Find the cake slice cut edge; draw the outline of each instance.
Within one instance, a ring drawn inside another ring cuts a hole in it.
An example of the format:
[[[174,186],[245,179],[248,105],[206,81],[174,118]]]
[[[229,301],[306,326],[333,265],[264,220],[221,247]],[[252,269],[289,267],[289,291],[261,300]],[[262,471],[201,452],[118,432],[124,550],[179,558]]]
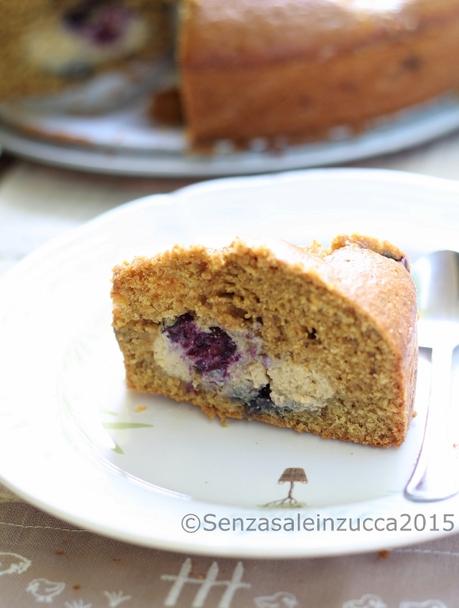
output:
[[[210,250],[202,246],[178,247],[151,258],[139,258],[116,266],[113,277],[113,327],[124,358],[128,386],[137,391],[156,394],[198,406],[209,417],[250,419],[321,436],[375,446],[399,446],[404,440],[412,414],[417,362],[415,287],[403,252],[387,242],[359,235],[336,237],[329,249],[315,243],[303,249],[280,241],[267,244],[251,244],[238,240],[222,250]]]

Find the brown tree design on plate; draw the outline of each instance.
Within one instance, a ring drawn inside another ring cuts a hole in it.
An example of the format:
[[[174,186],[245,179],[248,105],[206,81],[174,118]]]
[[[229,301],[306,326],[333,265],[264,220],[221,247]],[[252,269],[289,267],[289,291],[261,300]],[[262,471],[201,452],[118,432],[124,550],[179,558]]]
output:
[[[285,468],[278,480],[279,484],[289,483],[287,496],[283,498],[269,502],[261,506],[265,507],[298,508],[304,507],[305,503],[300,502],[293,496],[293,492],[295,483],[301,483],[306,484],[308,483],[308,479],[304,469],[297,467],[293,467],[289,468]]]

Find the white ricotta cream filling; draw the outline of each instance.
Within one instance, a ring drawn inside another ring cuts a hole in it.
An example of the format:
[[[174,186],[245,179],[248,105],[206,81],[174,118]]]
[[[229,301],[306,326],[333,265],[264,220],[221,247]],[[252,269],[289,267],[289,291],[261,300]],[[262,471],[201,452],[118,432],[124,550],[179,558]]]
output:
[[[305,411],[318,410],[325,406],[327,401],[333,396],[334,390],[325,376],[317,371],[305,366],[300,365],[289,362],[273,359],[267,370],[267,374],[270,380],[271,393],[270,397],[274,404],[281,408],[290,408],[296,411]]]
[[[223,373],[216,371],[200,375],[194,372],[192,366],[181,347],[170,341],[166,334],[160,332],[153,343],[155,361],[168,375],[204,388],[218,390],[229,397],[247,402],[256,397],[260,390],[269,384],[270,388],[270,397],[274,407],[282,411],[309,412],[314,413],[320,411],[334,394],[334,390],[327,377],[316,369],[284,360],[269,358],[262,353],[262,340],[256,336],[224,330],[237,345],[238,359]],[[202,330],[210,328],[197,323]]]
[[[50,18],[26,34],[23,41],[25,53],[30,63],[43,70],[59,74],[76,65],[95,67],[107,62],[123,58],[140,50],[146,43],[152,33],[146,22],[140,17],[135,15],[129,17],[129,22],[120,37],[107,44],[97,44],[63,24],[59,18]]]
[[[173,344],[163,333],[159,333],[153,343],[153,348],[155,360],[158,366],[166,372],[170,376],[186,382],[191,382],[192,378],[190,367],[186,360],[183,356],[180,348]]]

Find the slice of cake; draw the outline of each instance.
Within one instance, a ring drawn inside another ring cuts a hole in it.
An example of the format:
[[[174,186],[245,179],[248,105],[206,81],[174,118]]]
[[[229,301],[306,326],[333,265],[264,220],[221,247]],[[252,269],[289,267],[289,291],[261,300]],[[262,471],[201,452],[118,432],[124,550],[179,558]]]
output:
[[[417,362],[415,289],[404,254],[389,243],[361,236],[336,237],[329,250],[316,243],[304,249],[281,242],[265,245],[249,245],[237,240],[228,248],[216,251],[197,246],[186,249],[179,247],[150,259],[139,258],[115,267],[112,296],[114,303],[114,329],[124,357],[129,388],[160,395],[199,406],[209,417],[252,419],[317,435],[377,446],[396,446],[404,440],[411,416]]]

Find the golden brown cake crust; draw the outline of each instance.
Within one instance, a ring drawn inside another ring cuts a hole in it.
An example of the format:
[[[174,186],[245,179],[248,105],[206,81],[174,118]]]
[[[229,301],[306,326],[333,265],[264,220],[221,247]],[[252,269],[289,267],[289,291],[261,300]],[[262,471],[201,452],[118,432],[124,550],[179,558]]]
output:
[[[419,32],[433,26],[444,26],[453,18],[458,18],[459,4],[457,0],[395,0],[389,2],[346,0],[265,0],[261,3],[250,0],[233,0],[229,3],[218,0],[185,0],[182,58],[189,67],[248,66],[287,60],[308,58],[320,60],[326,48],[329,53],[354,51],[362,47],[386,41],[393,42],[396,37]]]
[[[211,252],[203,247],[177,248],[151,259],[140,258],[115,268],[113,285],[114,327],[125,361],[129,386],[137,390],[162,394],[197,405],[209,415],[224,418],[244,418],[248,416],[241,405],[225,396],[200,390],[188,383],[164,373],[153,355],[152,346],[164,324],[190,310],[198,316],[236,332],[262,321],[260,329],[266,354],[274,358],[287,355],[294,364],[310,365],[317,361],[320,368],[347,381],[348,402],[342,394],[333,407],[325,407],[319,413],[287,418],[263,412],[249,417],[276,425],[314,433],[323,436],[382,446],[399,445],[404,439],[411,416],[417,359],[415,289],[409,273],[402,263],[351,241],[354,237],[339,237],[330,250],[318,247],[300,248],[280,242],[263,245],[248,245],[237,241],[227,250]],[[309,340],[312,325],[319,336],[329,334],[328,345],[320,340]],[[333,370],[329,367],[335,341],[341,355],[333,358]],[[362,406],[367,417],[363,423],[354,409]],[[348,373],[351,358],[355,363],[355,378]],[[377,397],[384,417],[372,400]],[[367,239],[376,247],[380,241]]]
[[[363,248],[369,249],[386,257],[392,258],[397,261],[403,261],[406,257],[403,251],[388,241],[379,239],[356,233],[349,235],[339,235],[332,240],[331,249],[334,250],[350,245],[354,244]]]
[[[213,0],[186,0],[183,12],[180,57],[185,105],[191,141],[198,145],[225,137],[244,143],[257,136],[284,136],[293,141],[326,135],[330,128],[343,125],[358,129],[371,119],[436,96],[459,85],[459,78],[454,67],[454,57],[459,53],[459,0],[415,0],[393,1],[392,8],[378,8],[378,2],[365,2],[366,8],[362,8],[362,2],[350,0],[295,0],[254,2],[250,0],[234,0],[230,3]]]

